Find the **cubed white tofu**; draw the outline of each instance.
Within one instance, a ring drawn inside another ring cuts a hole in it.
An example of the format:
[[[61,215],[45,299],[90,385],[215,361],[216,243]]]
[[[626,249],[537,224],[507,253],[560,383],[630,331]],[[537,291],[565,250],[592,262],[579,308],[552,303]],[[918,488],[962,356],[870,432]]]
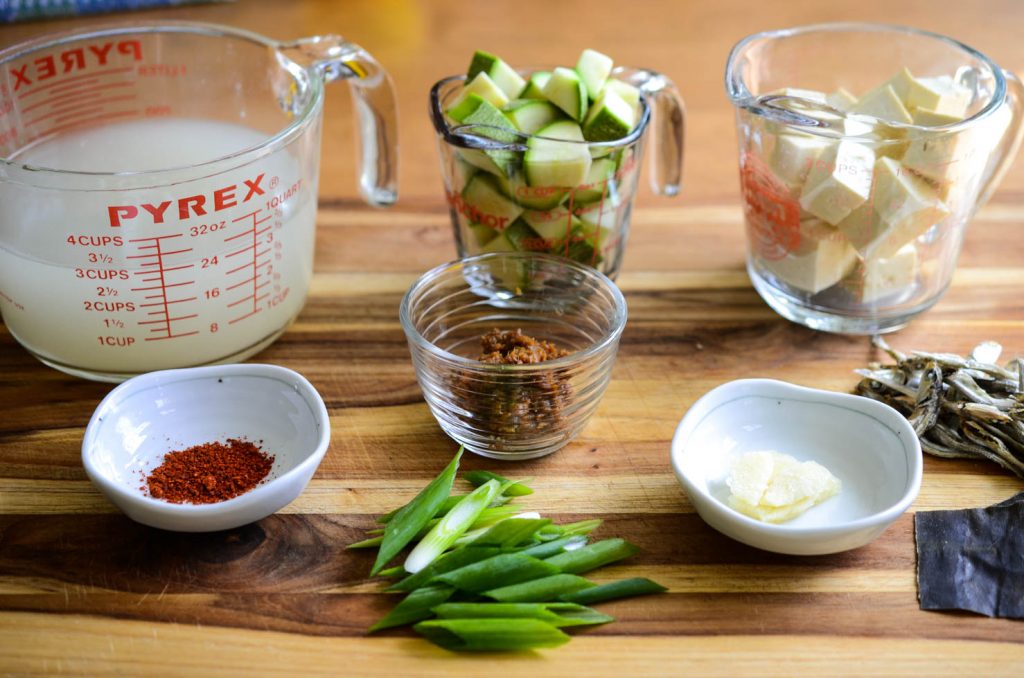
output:
[[[872,169],[875,159],[874,151],[864,143],[845,140],[833,144],[818,158],[808,175],[804,185],[800,203],[803,210],[835,226],[868,199],[871,188]]]
[[[836,229],[816,219],[801,221],[799,245],[784,258],[776,260],[764,260],[763,264],[778,278],[792,287],[814,294],[834,285],[850,272],[857,262],[856,251]]]
[[[873,191],[869,202],[838,224],[838,228],[858,251],[867,258],[884,258],[892,256],[902,247],[922,234],[949,214],[949,210],[938,197],[934,188],[925,181],[911,173],[900,163],[890,158],[880,158],[875,166]]]
[[[769,164],[774,174],[792,190],[802,187],[810,171],[825,149],[837,142],[825,138],[802,134],[794,134],[789,133],[777,135],[769,160]]]
[[[912,118],[903,102],[891,85],[885,84],[863,95],[852,108],[851,112],[867,115],[889,122],[912,124]]]
[[[844,88],[840,87],[835,91],[826,96],[825,101],[832,107],[842,111],[849,111],[858,101],[857,97]]]
[[[901,71],[892,77],[887,84],[891,86],[906,108],[910,110],[920,107],[933,109],[941,102],[942,92],[937,82],[927,80],[923,81],[914,77],[910,70],[904,67]]]
[[[929,78],[917,78],[920,85],[932,91],[940,93],[939,100],[931,105],[913,104],[918,108],[926,108],[942,114],[964,118],[972,98],[972,92],[967,88],[955,84],[949,76],[940,76]]]
[[[854,282],[853,286],[859,293],[859,298],[862,303],[872,303],[884,298],[896,295],[903,292],[915,282],[919,268],[919,259],[915,245],[905,245],[889,258],[875,257],[866,259],[853,275],[861,275],[860,279]]]
[[[962,117],[948,114],[925,108],[915,108],[912,114],[914,124],[921,126],[940,126],[952,124],[961,121]]]
[[[911,140],[907,149],[901,160],[902,164],[916,174],[928,180],[940,189],[940,195],[948,194],[948,184],[964,173],[959,167],[966,159],[960,149],[971,149],[965,141],[968,133],[953,133],[923,134]]]

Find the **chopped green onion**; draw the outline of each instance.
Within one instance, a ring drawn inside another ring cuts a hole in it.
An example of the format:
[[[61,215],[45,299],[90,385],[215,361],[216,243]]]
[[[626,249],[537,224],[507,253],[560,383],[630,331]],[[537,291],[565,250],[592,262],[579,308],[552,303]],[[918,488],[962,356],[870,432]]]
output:
[[[600,519],[590,519],[560,526],[562,529],[562,536],[583,535],[589,534],[604,522]]]
[[[441,505],[437,508],[432,518],[438,518],[442,516],[458,503],[465,495],[453,495],[445,498]],[[386,524],[394,517],[401,508],[392,511],[377,519],[377,522]]]
[[[448,549],[456,539],[469,529],[498,493],[500,489],[500,483],[494,479],[479,487],[463,499],[441,519],[415,547],[405,560],[404,567],[408,572],[414,574],[429,565]]]
[[[544,602],[558,599],[562,596],[595,586],[592,582],[584,578],[570,574],[559,574],[537,579],[485,591],[483,595],[502,602]]]
[[[506,553],[489,558],[437,576],[432,581],[438,583],[449,585],[464,591],[478,593],[496,588],[503,584],[515,584],[559,573],[558,569],[544,561],[517,553]]]
[[[470,543],[474,546],[496,546],[510,548],[532,542],[533,535],[540,529],[552,523],[551,519],[511,517],[497,523]]]
[[[596,586],[560,596],[560,600],[586,605],[632,596],[644,595],[665,592],[667,588],[645,578],[630,578]]]
[[[444,554],[430,565],[419,572],[408,576],[387,589],[389,591],[412,591],[424,585],[437,576],[494,556],[500,554],[500,549],[493,547],[475,547],[471,546]]]
[[[546,647],[555,647],[570,641],[569,636],[550,624],[536,619],[513,618],[509,619],[450,619],[425,621],[413,626],[415,631],[437,645],[449,650],[468,651],[510,651]]]
[[[470,543],[478,536],[485,534],[489,528],[515,515],[518,509],[511,506],[499,506],[497,507],[489,507],[483,510],[471,527],[471,532],[467,532],[464,537],[471,534],[475,536],[469,540],[464,543]],[[379,545],[382,541],[381,534],[385,529],[368,530],[368,534],[376,536],[351,544],[345,548],[352,549],[358,549],[367,548]],[[436,518],[429,521],[426,526],[417,533],[415,539],[423,539],[440,520]]]
[[[447,513],[460,501],[468,494],[457,494],[447,497],[436,511],[433,518],[439,518]],[[503,506],[511,501],[513,497],[500,494],[491,502],[491,507]],[[376,522],[384,524],[389,522],[400,509],[396,509],[378,518]]]
[[[563,552],[577,549],[587,544],[588,538],[584,535],[573,535],[546,542],[527,548],[519,553],[541,559],[545,559]]]
[[[482,485],[490,480],[496,480],[504,486],[502,494],[511,497],[528,495],[533,493],[533,489],[524,484],[523,481],[511,481],[507,478],[495,473],[487,471],[470,471],[463,474],[463,477],[474,486],[478,486]]]
[[[465,533],[454,543],[453,548],[456,548],[472,544],[487,532],[489,528],[477,528],[475,527]],[[524,512],[511,516],[512,518],[523,519],[540,519],[540,514],[536,512]]]
[[[550,525],[538,530],[535,536],[538,540],[543,542],[556,540],[564,536],[564,530],[561,526],[555,525]]]
[[[532,618],[541,620],[558,627],[602,624],[614,621],[613,617],[598,612],[588,607],[567,603],[505,603],[470,602],[466,603],[444,603],[432,609],[439,618],[463,619],[476,618]]]
[[[403,567],[399,566],[394,567],[385,569],[379,572],[379,576],[387,578],[392,578],[403,577],[408,574]]]
[[[431,617],[433,608],[443,603],[451,597],[455,589],[448,586],[439,585],[422,587],[411,592],[384,617],[368,629],[371,633],[388,628],[410,624]]]
[[[614,538],[596,542],[575,550],[564,552],[546,559],[546,562],[555,566],[563,573],[576,574],[584,573],[608,564],[634,555],[639,552],[639,548],[632,544],[620,538]]]
[[[374,576],[409,543],[434,515],[439,507],[450,494],[463,450],[462,446],[445,469],[410,502],[397,511],[392,519],[388,521],[377,557],[370,574]]]
[[[362,549],[376,547],[382,544],[384,537],[382,536],[375,536],[350,544],[345,547],[347,549]]]

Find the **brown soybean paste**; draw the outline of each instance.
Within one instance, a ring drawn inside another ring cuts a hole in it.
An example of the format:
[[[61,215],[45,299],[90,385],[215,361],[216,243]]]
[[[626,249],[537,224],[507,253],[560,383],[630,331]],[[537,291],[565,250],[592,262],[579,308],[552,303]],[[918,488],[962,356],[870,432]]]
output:
[[[573,391],[565,369],[541,373],[510,373],[496,375],[481,389],[476,385],[464,384],[464,393],[470,394],[465,405],[475,416],[487,420],[488,428],[500,434],[515,434],[553,432],[564,426],[563,413],[571,401]],[[549,341],[539,340],[524,334],[519,329],[504,331],[493,329],[480,338],[481,353],[478,359],[484,363],[500,365],[531,365],[567,356],[570,352]]]

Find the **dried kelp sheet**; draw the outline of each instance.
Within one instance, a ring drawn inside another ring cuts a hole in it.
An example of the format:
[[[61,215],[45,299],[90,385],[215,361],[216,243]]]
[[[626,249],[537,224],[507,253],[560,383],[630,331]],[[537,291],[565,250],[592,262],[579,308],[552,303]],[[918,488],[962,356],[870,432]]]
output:
[[[922,610],[966,610],[992,617],[1024,619],[1024,492],[988,508],[960,510],[919,512],[915,514],[919,601]]]

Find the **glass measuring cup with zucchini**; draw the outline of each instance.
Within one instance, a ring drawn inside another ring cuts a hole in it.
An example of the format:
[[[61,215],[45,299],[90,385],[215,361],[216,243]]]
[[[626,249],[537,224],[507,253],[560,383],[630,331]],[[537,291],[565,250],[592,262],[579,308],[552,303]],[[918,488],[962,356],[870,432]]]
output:
[[[651,185],[657,194],[673,196],[680,191],[684,125],[684,106],[671,80],[653,71],[613,66],[611,58],[592,50],[584,50],[575,68],[529,69],[518,71],[492,54],[477,51],[466,75],[448,77],[435,84],[430,93],[430,114],[438,137],[443,181],[460,257],[493,252],[541,252],[568,258],[596,268],[614,280],[621,266],[648,127],[654,127]]]
[[[748,239],[748,271],[756,289],[771,307],[786,318],[818,330],[862,334],[893,331],[936,303],[950,283],[968,222],[989,197],[1014,158],[1021,142],[1022,82],[977,51],[950,38],[909,28],[870,24],[828,24],[760,33],[746,38],[735,46],[727,63],[726,90],[736,110],[741,186]]]
[[[366,51],[333,35],[280,43],[243,30],[206,24],[165,21],[119,25],[40,38],[0,51],[0,310],[9,331],[30,352],[49,366],[83,377],[112,381],[150,370],[242,360],[276,340],[302,308],[312,273],[324,83],[342,78],[350,83],[360,128],[359,176],[362,195],[373,205],[390,205],[397,197],[396,107],[389,77]]]

